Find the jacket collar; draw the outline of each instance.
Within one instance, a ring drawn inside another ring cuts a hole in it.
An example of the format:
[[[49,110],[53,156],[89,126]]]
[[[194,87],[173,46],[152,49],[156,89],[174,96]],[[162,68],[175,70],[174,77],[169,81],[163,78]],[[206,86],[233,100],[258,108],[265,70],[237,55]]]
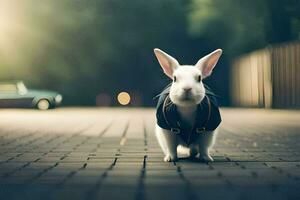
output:
[[[203,131],[205,130],[208,123],[210,119],[211,113],[211,108],[210,101],[208,96],[205,96],[203,100],[201,102],[197,107],[195,120],[193,124],[193,128],[196,132]],[[165,99],[163,107],[163,111],[164,117],[168,124],[169,124],[170,128],[176,128],[181,129],[183,128],[181,119],[176,105],[170,100],[169,95],[165,98]]]

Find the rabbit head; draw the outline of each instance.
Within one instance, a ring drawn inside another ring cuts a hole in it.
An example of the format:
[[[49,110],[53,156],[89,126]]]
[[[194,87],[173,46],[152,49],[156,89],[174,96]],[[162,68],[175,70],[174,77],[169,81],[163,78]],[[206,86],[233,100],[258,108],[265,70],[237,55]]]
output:
[[[172,102],[176,105],[181,106],[193,106],[198,104],[204,99],[205,95],[205,89],[202,80],[210,76],[220,57],[222,53],[222,49],[218,49],[200,59],[195,65],[180,65],[176,59],[161,50],[156,48],[154,52],[164,72],[167,76],[173,80],[170,90],[170,98]]]

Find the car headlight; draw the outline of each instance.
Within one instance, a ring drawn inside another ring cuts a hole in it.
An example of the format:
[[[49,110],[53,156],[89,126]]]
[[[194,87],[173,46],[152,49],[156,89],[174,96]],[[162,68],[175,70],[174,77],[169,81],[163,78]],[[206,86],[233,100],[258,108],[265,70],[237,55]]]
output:
[[[62,101],[62,95],[57,95],[55,98],[55,102],[56,104],[60,104]]]

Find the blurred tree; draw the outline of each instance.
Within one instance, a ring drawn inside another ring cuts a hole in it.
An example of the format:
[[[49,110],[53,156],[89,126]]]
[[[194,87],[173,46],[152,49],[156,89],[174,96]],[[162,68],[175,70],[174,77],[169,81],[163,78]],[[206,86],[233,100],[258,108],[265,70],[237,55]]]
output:
[[[210,41],[215,45],[220,45],[224,47],[229,57],[235,56],[255,49],[264,47],[269,44],[279,43],[293,40],[300,39],[300,4],[298,0],[234,0],[229,0],[225,1],[219,0],[193,0],[191,6],[191,11],[189,16],[190,22],[190,31],[193,36],[199,38],[205,38]]]
[[[18,50],[11,55],[4,54],[5,49],[0,51],[0,56],[9,58],[7,62],[0,61],[1,79],[22,79],[32,86],[42,88],[56,89],[63,93],[67,104],[94,105],[98,93],[108,93],[115,99],[118,92],[125,91],[142,94],[143,105],[154,105],[153,96],[158,93],[166,79],[164,79],[159,66],[153,55],[153,48],[160,47],[177,55],[184,55],[183,52],[188,55],[186,60],[193,57],[186,51],[193,43],[188,39],[187,30],[186,9],[188,1],[161,0],[145,1],[135,0],[129,1],[115,0],[82,1],[78,0],[50,1],[25,0],[22,4],[14,0],[10,3],[14,11],[18,10],[21,14],[13,17],[14,23],[23,28],[13,31],[20,33],[22,43],[16,43],[13,34],[5,39],[10,42],[9,46],[15,45]]]

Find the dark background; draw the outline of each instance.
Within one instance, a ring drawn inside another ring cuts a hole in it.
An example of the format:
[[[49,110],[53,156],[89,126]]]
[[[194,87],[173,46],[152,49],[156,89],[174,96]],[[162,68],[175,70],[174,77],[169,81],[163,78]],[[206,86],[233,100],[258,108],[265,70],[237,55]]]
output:
[[[296,40],[300,39],[300,0],[153,0],[149,1],[133,0],[128,1],[120,0],[64,0],[60,1],[44,0],[5,1],[1,0],[0,6],[0,80],[23,80],[29,88],[57,90],[64,95],[64,105],[95,105],[97,95],[104,94],[110,97],[111,101],[110,105],[117,105],[116,96],[120,91],[127,91],[132,97],[132,106],[153,106],[156,101],[152,99],[170,81],[164,75],[153,54],[153,48],[157,47],[162,49],[178,59],[181,64],[195,64],[199,58],[217,48],[222,48],[224,53],[213,75],[206,81],[221,98],[221,105],[230,105],[229,98],[229,71],[232,60],[241,54],[273,44]]]

